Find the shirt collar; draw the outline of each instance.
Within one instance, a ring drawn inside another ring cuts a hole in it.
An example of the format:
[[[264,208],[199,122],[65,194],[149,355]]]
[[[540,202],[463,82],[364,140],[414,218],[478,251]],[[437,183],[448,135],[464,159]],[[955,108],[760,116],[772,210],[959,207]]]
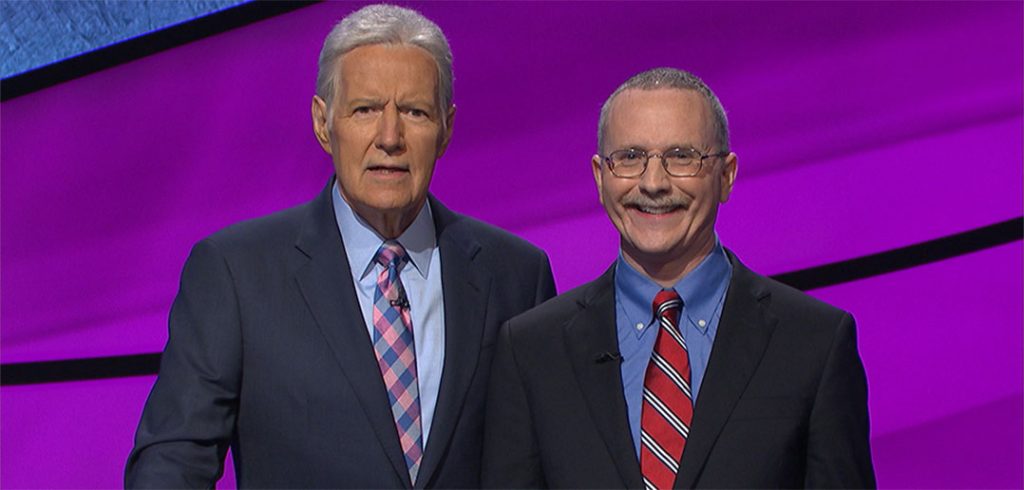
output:
[[[716,242],[711,251],[696,268],[675,284],[674,288],[683,300],[684,305],[682,315],[702,332],[706,331],[716,310],[720,305],[731,275],[732,267],[716,235]],[[649,325],[653,323],[652,303],[655,296],[662,287],[626,262],[620,251],[615,270],[615,286],[617,300],[632,325],[642,323]],[[638,329],[635,334],[640,335],[644,329]]]
[[[384,240],[363,218],[359,216],[341,196],[337,181],[335,181],[332,193],[332,199],[337,225],[341,233],[347,256],[354,275],[357,279],[362,279],[373,270],[374,257]],[[429,200],[424,205],[412,223],[397,239],[409,254],[411,265],[422,277],[426,278],[429,270],[432,253],[436,246],[436,235]]]
[[[638,328],[632,331],[638,336],[645,330],[641,325],[648,326],[653,318],[652,307],[653,298],[663,288],[627,263],[620,251],[616,266],[614,280],[615,284],[616,298],[631,327],[635,324]]]
[[[675,289],[682,299],[684,304],[683,315],[702,333],[706,332],[716,311],[720,306],[731,277],[732,267],[723,249],[716,237],[715,246],[696,269],[675,284]]]

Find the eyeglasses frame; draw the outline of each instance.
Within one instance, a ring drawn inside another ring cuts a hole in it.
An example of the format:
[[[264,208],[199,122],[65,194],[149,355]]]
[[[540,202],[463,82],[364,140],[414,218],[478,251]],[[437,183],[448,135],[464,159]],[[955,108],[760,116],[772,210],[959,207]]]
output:
[[[641,178],[647,170],[650,159],[656,156],[660,160],[667,175],[678,178],[693,177],[699,175],[703,167],[703,164],[706,159],[716,157],[725,157],[729,155],[729,151],[723,151],[715,153],[703,153],[698,150],[679,147],[674,147],[658,152],[648,152],[647,150],[635,148],[626,148],[614,151],[606,155],[598,155],[615,177],[628,179]],[[694,152],[699,155],[698,164],[695,171],[692,173],[681,175],[674,174],[669,170],[667,162],[664,157],[664,153],[673,151],[675,150],[689,150]],[[643,154],[644,158],[643,168],[639,174],[628,176],[621,176],[615,172],[615,165],[612,159],[612,154],[623,151],[630,151],[638,151]]]

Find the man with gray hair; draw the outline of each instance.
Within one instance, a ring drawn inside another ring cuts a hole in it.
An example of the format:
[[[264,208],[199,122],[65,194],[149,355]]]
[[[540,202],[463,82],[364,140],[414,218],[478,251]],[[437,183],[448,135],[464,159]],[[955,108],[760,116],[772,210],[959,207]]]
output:
[[[196,244],[183,270],[180,290],[170,313],[169,336],[157,380],[145,408],[126,470],[125,487],[213,487],[221,475],[226,452],[231,449],[239,486],[263,488],[479,488],[483,409],[494,341],[501,322],[555,295],[548,258],[541,250],[507,233],[449,210],[427,192],[436,161],[445,151],[453,131],[452,58],[446,38],[435,24],[413,10],[376,4],[348,15],[327,36],[320,56],[316,92],[311,105],[314,136],[333,162],[334,174],[319,196],[305,205],[229,227]]]
[[[483,486],[505,488],[714,488],[873,487],[875,483],[869,449],[866,378],[856,347],[854,320],[849,314],[749,270],[720,243],[714,229],[719,206],[730,198],[737,171],[737,155],[730,151],[726,115],[717,97],[696,75],[670,68],[656,68],[631,77],[610,96],[600,112],[597,153],[590,162],[602,205],[620,234],[620,256],[601,277],[508,321],[499,333],[488,400],[483,469]]]

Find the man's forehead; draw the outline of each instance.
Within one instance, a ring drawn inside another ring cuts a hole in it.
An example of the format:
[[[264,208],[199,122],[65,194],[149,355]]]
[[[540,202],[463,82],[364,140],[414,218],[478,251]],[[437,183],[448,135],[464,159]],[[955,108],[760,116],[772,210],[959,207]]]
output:
[[[386,93],[398,90],[408,95],[420,93],[425,96],[433,96],[437,88],[437,66],[430,54],[422,48],[408,44],[372,44],[358,47],[342,55],[339,65],[342,84],[342,88],[352,91],[371,93],[377,92]]]
[[[686,88],[661,87],[657,88],[629,88],[616,95],[610,106],[610,115],[614,115],[623,108],[635,108],[639,106],[648,109],[658,109],[658,112],[675,112],[690,117],[705,117],[710,115],[710,108],[704,97],[696,90]]]
[[[710,108],[705,98],[697,91],[684,88],[633,88],[622,91],[615,97],[610,105],[607,137],[612,140],[624,137],[630,139],[641,137],[661,137],[672,129],[679,131],[678,138],[695,139],[704,139],[712,137],[712,118]],[[686,141],[696,144],[701,141]],[[673,143],[684,143],[680,140]]]

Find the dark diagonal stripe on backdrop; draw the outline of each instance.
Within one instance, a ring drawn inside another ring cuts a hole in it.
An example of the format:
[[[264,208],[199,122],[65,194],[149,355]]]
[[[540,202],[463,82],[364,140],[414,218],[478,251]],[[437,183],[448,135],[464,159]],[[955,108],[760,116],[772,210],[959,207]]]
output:
[[[805,291],[844,283],[919,266],[1021,240],[1024,236],[1024,216],[968,231],[908,246],[866,256],[785,273],[773,275],[772,278],[796,288]]]
[[[75,381],[124,377],[157,374],[161,357],[159,353],[146,354],[35,362],[3,364],[0,370],[0,380],[3,386],[33,384],[66,381]]]
[[[772,276],[775,279],[804,291],[853,281],[906,269],[986,249],[1024,239],[1024,217],[1019,217],[988,226],[876,254]],[[51,361],[3,364],[0,368],[0,386],[113,378],[158,374],[160,353]]]

